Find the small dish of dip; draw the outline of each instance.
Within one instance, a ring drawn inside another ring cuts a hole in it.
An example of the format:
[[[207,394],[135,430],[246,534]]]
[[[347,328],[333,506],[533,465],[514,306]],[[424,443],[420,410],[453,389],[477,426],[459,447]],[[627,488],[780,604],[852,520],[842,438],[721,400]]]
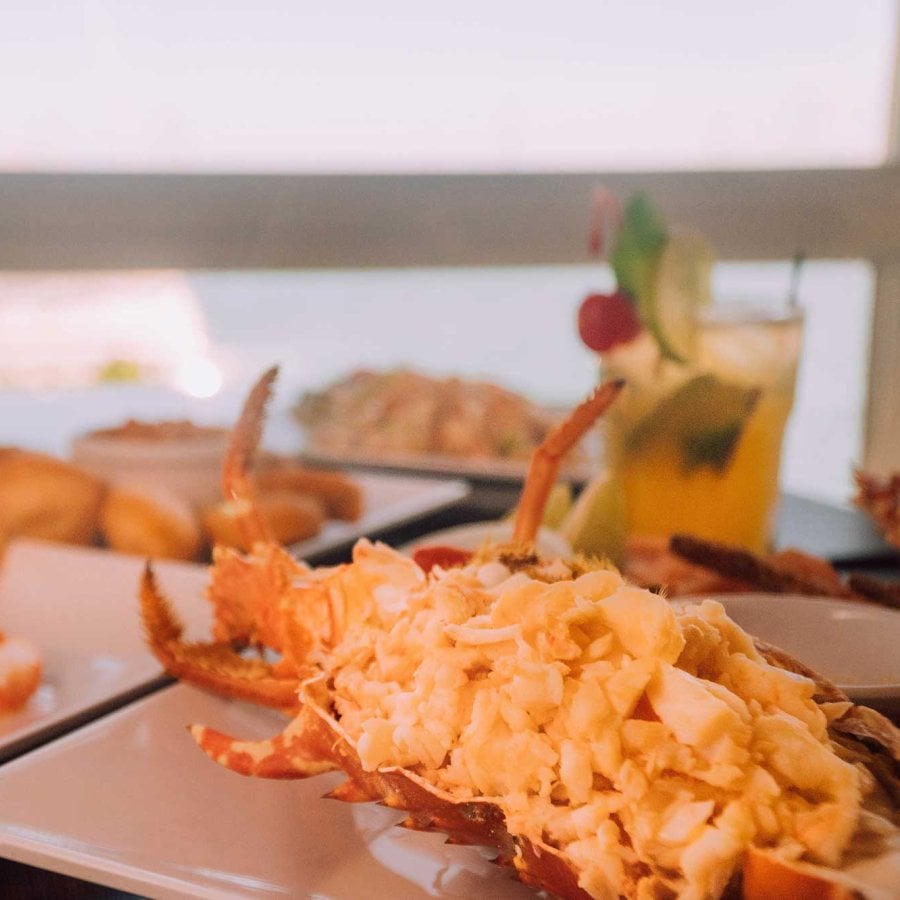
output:
[[[117,427],[93,430],[76,438],[72,444],[72,462],[114,484],[125,484],[155,492],[161,490],[183,499],[197,509],[221,499],[220,481],[222,464],[229,437],[228,429],[198,425],[188,420],[149,422],[131,419]]]

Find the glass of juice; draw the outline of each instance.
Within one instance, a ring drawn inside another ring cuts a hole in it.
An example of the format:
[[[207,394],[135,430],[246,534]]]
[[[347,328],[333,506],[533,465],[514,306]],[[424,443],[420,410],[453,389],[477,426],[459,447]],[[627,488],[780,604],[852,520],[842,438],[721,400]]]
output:
[[[665,538],[678,531],[760,552],[771,549],[779,491],[779,473],[783,437],[793,402],[804,324],[800,309],[719,301],[696,311],[691,351],[686,358],[674,359],[661,351],[658,342],[646,332],[601,354],[603,377],[624,377],[627,385],[605,416],[604,435],[610,477],[622,499],[628,538]]]

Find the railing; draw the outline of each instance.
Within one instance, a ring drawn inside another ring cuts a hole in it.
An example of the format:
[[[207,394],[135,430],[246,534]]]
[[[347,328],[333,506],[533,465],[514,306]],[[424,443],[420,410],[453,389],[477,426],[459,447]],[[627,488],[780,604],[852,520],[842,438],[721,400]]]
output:
[[[900,166],[882,168],[784,171],[469,175],[329,175],[0,174],[0,269],[24,269],[155,267],[202,268],[260,268],[542,264],[583,262],[587,259],[586,236],[592,188],[604,183],[621,196],[641,187],[650,191],[672,221],[687,223],[708,235],[724,260],[787,259],[799,248],[812,258],[900,259]]]

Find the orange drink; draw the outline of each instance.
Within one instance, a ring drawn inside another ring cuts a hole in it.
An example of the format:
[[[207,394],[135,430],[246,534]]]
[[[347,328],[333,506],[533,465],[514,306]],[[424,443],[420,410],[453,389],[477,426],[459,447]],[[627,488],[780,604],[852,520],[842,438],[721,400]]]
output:
[[[778,495],[782,440],[793,402],[802,333],[802,315],[795,309],[776,312],[759,307],[717,304],[698,309],[690,357],[675,359],[660,352],[659,344],[648,332],[601,355],[603,375],[626,378],[626,387],[605,418],[605,445],[611,481],[621,494],[627,535],[665,537],[679,531],[763,552],[771,546]]]

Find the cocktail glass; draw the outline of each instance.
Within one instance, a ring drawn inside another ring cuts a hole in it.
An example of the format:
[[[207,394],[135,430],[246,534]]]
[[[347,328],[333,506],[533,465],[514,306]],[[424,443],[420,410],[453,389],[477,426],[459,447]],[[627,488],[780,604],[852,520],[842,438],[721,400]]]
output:
[[[656,341],[647,333],[602,355],[603,377],[623,377],[627,385],[605,419],[605,446],[612,484],[621,492],[628,538],[664,538],[679,531],[761,552],[771,549],[779,492],[780,461],[785,428],[793,403],[804,319],[799,309],[750,304],[715,303],[699,313],[689,360],[677,360],[663,356]]]

